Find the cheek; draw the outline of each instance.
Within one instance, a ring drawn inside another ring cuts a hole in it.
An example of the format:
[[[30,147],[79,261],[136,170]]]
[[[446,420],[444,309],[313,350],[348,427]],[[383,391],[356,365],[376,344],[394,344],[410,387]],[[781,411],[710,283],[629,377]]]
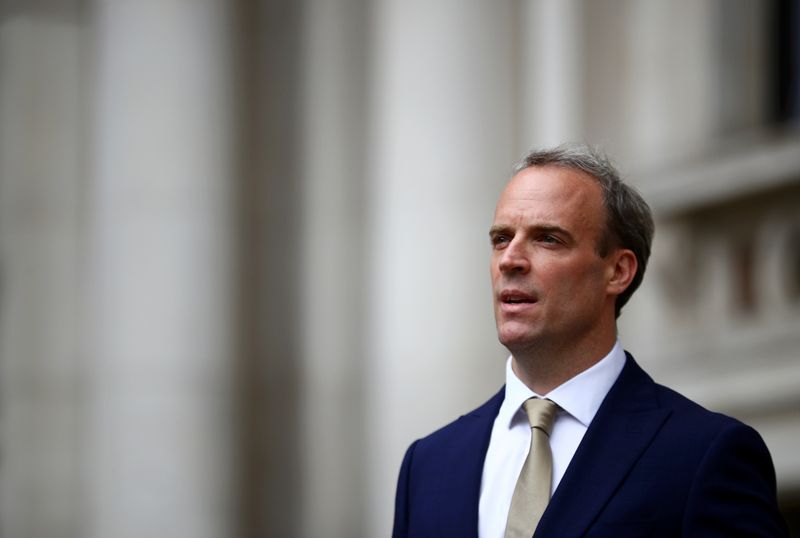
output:
[[[568,295],[580,294],[581,296],[594,291],[601,292],[604,290],[605,274],[605,269],[602,265],[594,263],[587,263],[584,261],[576,261],[575,263],[565,264],[550,268],[546,273],[548,282],[552,288],[560,290],[563,294]]]
[[[500,275],[500,271],[499,271],[497,262],[493,259],[490,263],[490,268],[489,266],[491,280],[493,284],[497,281]]]
[[[582,293],[586,301],[592,301],[593,298],[598,301],[602,301],[605,297],[606,293],[606,272],[603,266],[598,264],[586,268],[581,277],[581,283]]]

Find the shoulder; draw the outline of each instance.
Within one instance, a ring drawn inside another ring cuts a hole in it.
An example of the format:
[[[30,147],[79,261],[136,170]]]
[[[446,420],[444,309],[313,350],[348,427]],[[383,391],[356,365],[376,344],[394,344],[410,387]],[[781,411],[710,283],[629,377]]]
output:
[[[653,433],[647,453],[658,459],[657,466],[674,470],[683,469],[693,475],[711,462],[730,457],[748,459],[761,466],[768,476],[775,477],[769,453],[761,437],[753,428],[730,416],[709,410],[672,389],[656,383],[630,357],[617,382],[610,392],[597,417],[597,429],[606,431],[610,428],[624,435],[633,428]]]
[[[656,403],[667,415],[658,436],[653,441],[651,454],[665,461],[658,465],[651,461],[653,469],[661,467],[668,469],[673,489],[684,491],[682,531],[687,534],[777,536],[784,536],[786,531],[776,505],[776,481],[773,463],[766,444],[756,430],[733,417],[709,410],[672,389],[656,383],[642,372],[644,377],[639,377],[639,385],[645,387]],[[686,477],[686,483],[680,478],[681,474]]]
[[[418,457],[432,456],[445,457],[454,456],[466,446],[483,444],[484,438],[488,444],[488,436],[491,432],[492,425],[504,398],[504,387],[501,390],[480,406],[462,415],[453,421],[433,432],[415,441],[409,449],[406,458],[412,452]]]
[[[668,423],[673,423],[693,439],[711,439],[724,430],[756,432],[735,418],[708,409],[671,388],[655,382],[635,361],[632,356],[628,355],[628,360],[612,392],[616,395],[617,407],[623,406],[632,412],[659,409],[665,411],[669,416]]]
[[[716,446],[733,442],[751,445],[769,458],[769,454],[761,437],[754,429],[736,418],[706,408],[675,390],[655,382],[642,370],[644,382],[648,387],[657,408],[667,411],[668,417],[664,425],[664,430],[673,445],[685,444],[687,450],[695,453],[699,457],[704,457]]]
[[[440,532],[437,522],[446,522],[446,529],[455,529],[462,527],[464,532],[453,531],[453,535],[464,535],[468,529],[477,527],[477,501],[480,490],[481,471],[494,420],[504,397],[502,390],[484,404],[447,425],[411,444],[406,453],[401,466],[395,501],[395,518],[393,536],[432,535]]]
[[[655,384],[657,395],[662,404],[671,410],[670,422],[684,432],[683,436],[691,439],[703,452],[703,458],[700,463],[701,467],[726,458],[737,458],[752,463],[762,462],[768,464],[769,474],[774,482],[771,459],[767,448],[760,434],[752,427],[733,417],[707,409],[670,388]]]
[[[729,428],[748,427],[736,418],[706,408],[678,392],[668,387],[654,382],[654,391],[659,404],[672,412],[675,418],[684,421],[684,426],[692,430],[702,428],[707,431],[711,430],[709,434]]]
[[[462,435],[478,424],[485,422],[493,422],[504,399],[505,390],[504,387],[498,392],[485,402],[476,408],[462,415],[458,418],[419,440],[419,442],[426,444],[433,443],[456,436]]]

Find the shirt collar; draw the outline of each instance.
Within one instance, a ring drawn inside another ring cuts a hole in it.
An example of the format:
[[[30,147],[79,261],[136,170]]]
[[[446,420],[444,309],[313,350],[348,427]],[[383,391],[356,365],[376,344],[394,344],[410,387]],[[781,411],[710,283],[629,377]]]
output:
[[[524,415],[520,410],[524,401],[532,397],[547,398],[559,405],[562,410],[570,414],[587,428],[606,395],[618,377],[626,361],[625,353],[618,339],[609,353],[594,365],[560,385],[545,395],[536,394],[515,375],[511,366],[512,357],[508,358],[506,365],[506,381],[505,398],[497,416],[509,429],[513,425],[515,418],[525,420]]]

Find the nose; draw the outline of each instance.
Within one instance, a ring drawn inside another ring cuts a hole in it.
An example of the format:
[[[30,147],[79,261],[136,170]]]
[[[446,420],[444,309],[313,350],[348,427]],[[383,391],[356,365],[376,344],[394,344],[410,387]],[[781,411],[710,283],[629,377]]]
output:
[[[527,254],[523,243],[517,239],[511,241],[505,249],[501,253],[498,266],[499,270],[504,273],[526,273],[530,270],[531,266],[530,260]]]

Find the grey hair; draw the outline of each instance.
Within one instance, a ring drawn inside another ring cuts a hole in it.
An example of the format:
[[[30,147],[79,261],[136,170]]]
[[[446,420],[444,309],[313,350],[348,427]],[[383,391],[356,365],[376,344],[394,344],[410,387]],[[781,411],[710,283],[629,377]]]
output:
[[[602,190],[603,202],[606,212],[606,228],[596,247],[599,255],[605,257],[612,248],[621,248],[630,249],[635,255],[638,267],[631,283],[616,299],[615,314],[618,318],[622,308],[641,284],[650,254],[654,230],[654,223],[650,207],[636,190],[622,181],[619,173],[605,153],[600,149],[580,144],[565,144],[554,148],[530,151],[514,168],[514,174],[531,167],[544,166],[560,166],[583,172],[597,181]]]

